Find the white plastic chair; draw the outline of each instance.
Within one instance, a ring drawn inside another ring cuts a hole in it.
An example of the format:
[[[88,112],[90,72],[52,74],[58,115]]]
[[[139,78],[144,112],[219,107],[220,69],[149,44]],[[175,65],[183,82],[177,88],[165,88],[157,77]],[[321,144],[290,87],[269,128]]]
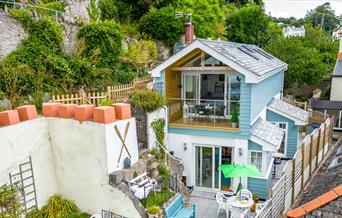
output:
[[[229,212],[228,208],[225,202],[224,203],[224,198],[225,198],[224,194],[220,192],[216,193],[216,200],[218,204],[217,214],[217,218],[218,217],[220,210],[224,210],[226,213],[226,217],[228,218]]]
[[[102,216],[98,214],[95,214],[90,217],[91,218],[102,218]]]
[[[248,190],[246,189],[241,189],[237,194],[237,196],[238,198],[248,200],[253,199],[252,193]]]

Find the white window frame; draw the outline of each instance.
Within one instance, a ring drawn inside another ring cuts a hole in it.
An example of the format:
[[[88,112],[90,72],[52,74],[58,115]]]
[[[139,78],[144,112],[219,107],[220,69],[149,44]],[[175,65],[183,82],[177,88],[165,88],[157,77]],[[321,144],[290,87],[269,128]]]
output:
[[[264,158],[263,151],[257,150],[249,150],[249,160],[248,160],[250,164],[252,164],[256,166],[258,168],[257,165],[254,164],[254,162],[253,164],[251,160],[252,152],[259,153],[261,153],[261,168],[262,169],[257,169],[264,174]]]
[[[288,122],[278,122],[272,121],[272,123],[276,125],[280,128],[279,125],[281,124],[285,124],[286,128],[285,129],[285,138],[284,149],[284,153],[285,157],[287,154],[288,138],[288,126],[289,126]],[[281,129],[283,129],[282,127]]]

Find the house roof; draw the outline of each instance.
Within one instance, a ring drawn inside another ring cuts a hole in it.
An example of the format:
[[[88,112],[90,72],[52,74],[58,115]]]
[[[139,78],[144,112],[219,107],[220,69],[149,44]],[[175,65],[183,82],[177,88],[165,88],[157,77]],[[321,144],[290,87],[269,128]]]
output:
[[[296,122],[294,123],[298,125],[303,125],[308,123],[308,119],[309,113],[306,111],[293,105],[279,99],[273,98],[271,102],[269,104],[267,108],[272,111],[286,117]]]
[[[333,164],[336,159],[341,155],[342,147],[342,140],[338,140],[328,156],[323,163],[318,169],[311,179],[310,182],[303,192],[298,196],[294,209],[288,212],[288,217],[302,217],[308,214],[312,216],[309,217],[336,217],[336,215],[340,215],[342,210],[342,164]],[[320,216],[319,213],[324,213]]]
[[[312,99],[310,102],[310,107],[313,109],[323,109],[338,110],[342,110],[342,101],[336,101],[322,100]]]
[[[270,149],[265,149],[267,150],[271,150],[276,151],[279,147],[284,136],[284,130],[273,124],[260,118],[258,118],[258,119],[253,125],[251,129],[251,140],[263,146],[265,146],[265,145],[270,147]]]
[[[229,42],[218,40],[214,40],[198,39],[197,39],[159,65],[150,72],[153,77],[159,77],[161,71],[165,69],[192,51],[198,48],[222,62],[238,72],[246,76],[246,82],[252,83],[256,83],[276,73],[278,73],[287,69],[287,64],[274,57],[274,56],[266,52],[260,48],[254,45]]]

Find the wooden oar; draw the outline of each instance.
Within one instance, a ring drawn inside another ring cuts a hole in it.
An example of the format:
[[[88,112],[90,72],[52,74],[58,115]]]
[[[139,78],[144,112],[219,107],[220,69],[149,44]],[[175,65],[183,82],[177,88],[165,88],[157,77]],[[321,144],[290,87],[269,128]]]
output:
[[[128,122],[125,129],[124,141],[126,141],[126,137],[127,137],[130,125],[130,122]],[[123,145],[125,148],[130,158],[131,158],[131,155],[125,143],[123,143]]]
[[[120,133],[118,128],[115,124],[114,128],[118,136],[124,145],[124,142],[121,136],[121,133]],[[124,146],[122,144],[121,148],[118,160],[118,163],[120,161],[123,149]]]

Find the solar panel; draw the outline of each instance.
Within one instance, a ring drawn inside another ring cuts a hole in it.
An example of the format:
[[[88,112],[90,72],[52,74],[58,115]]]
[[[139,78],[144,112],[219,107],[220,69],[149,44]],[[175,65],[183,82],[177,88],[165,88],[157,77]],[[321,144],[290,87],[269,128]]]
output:
[[[250,50],[245,48],[245,47],[240,46],[236,47],[241,51],[250,56],[257,60],[259,60],[259,58],[253,54],[251,53],[253,52],[248,51]]]

